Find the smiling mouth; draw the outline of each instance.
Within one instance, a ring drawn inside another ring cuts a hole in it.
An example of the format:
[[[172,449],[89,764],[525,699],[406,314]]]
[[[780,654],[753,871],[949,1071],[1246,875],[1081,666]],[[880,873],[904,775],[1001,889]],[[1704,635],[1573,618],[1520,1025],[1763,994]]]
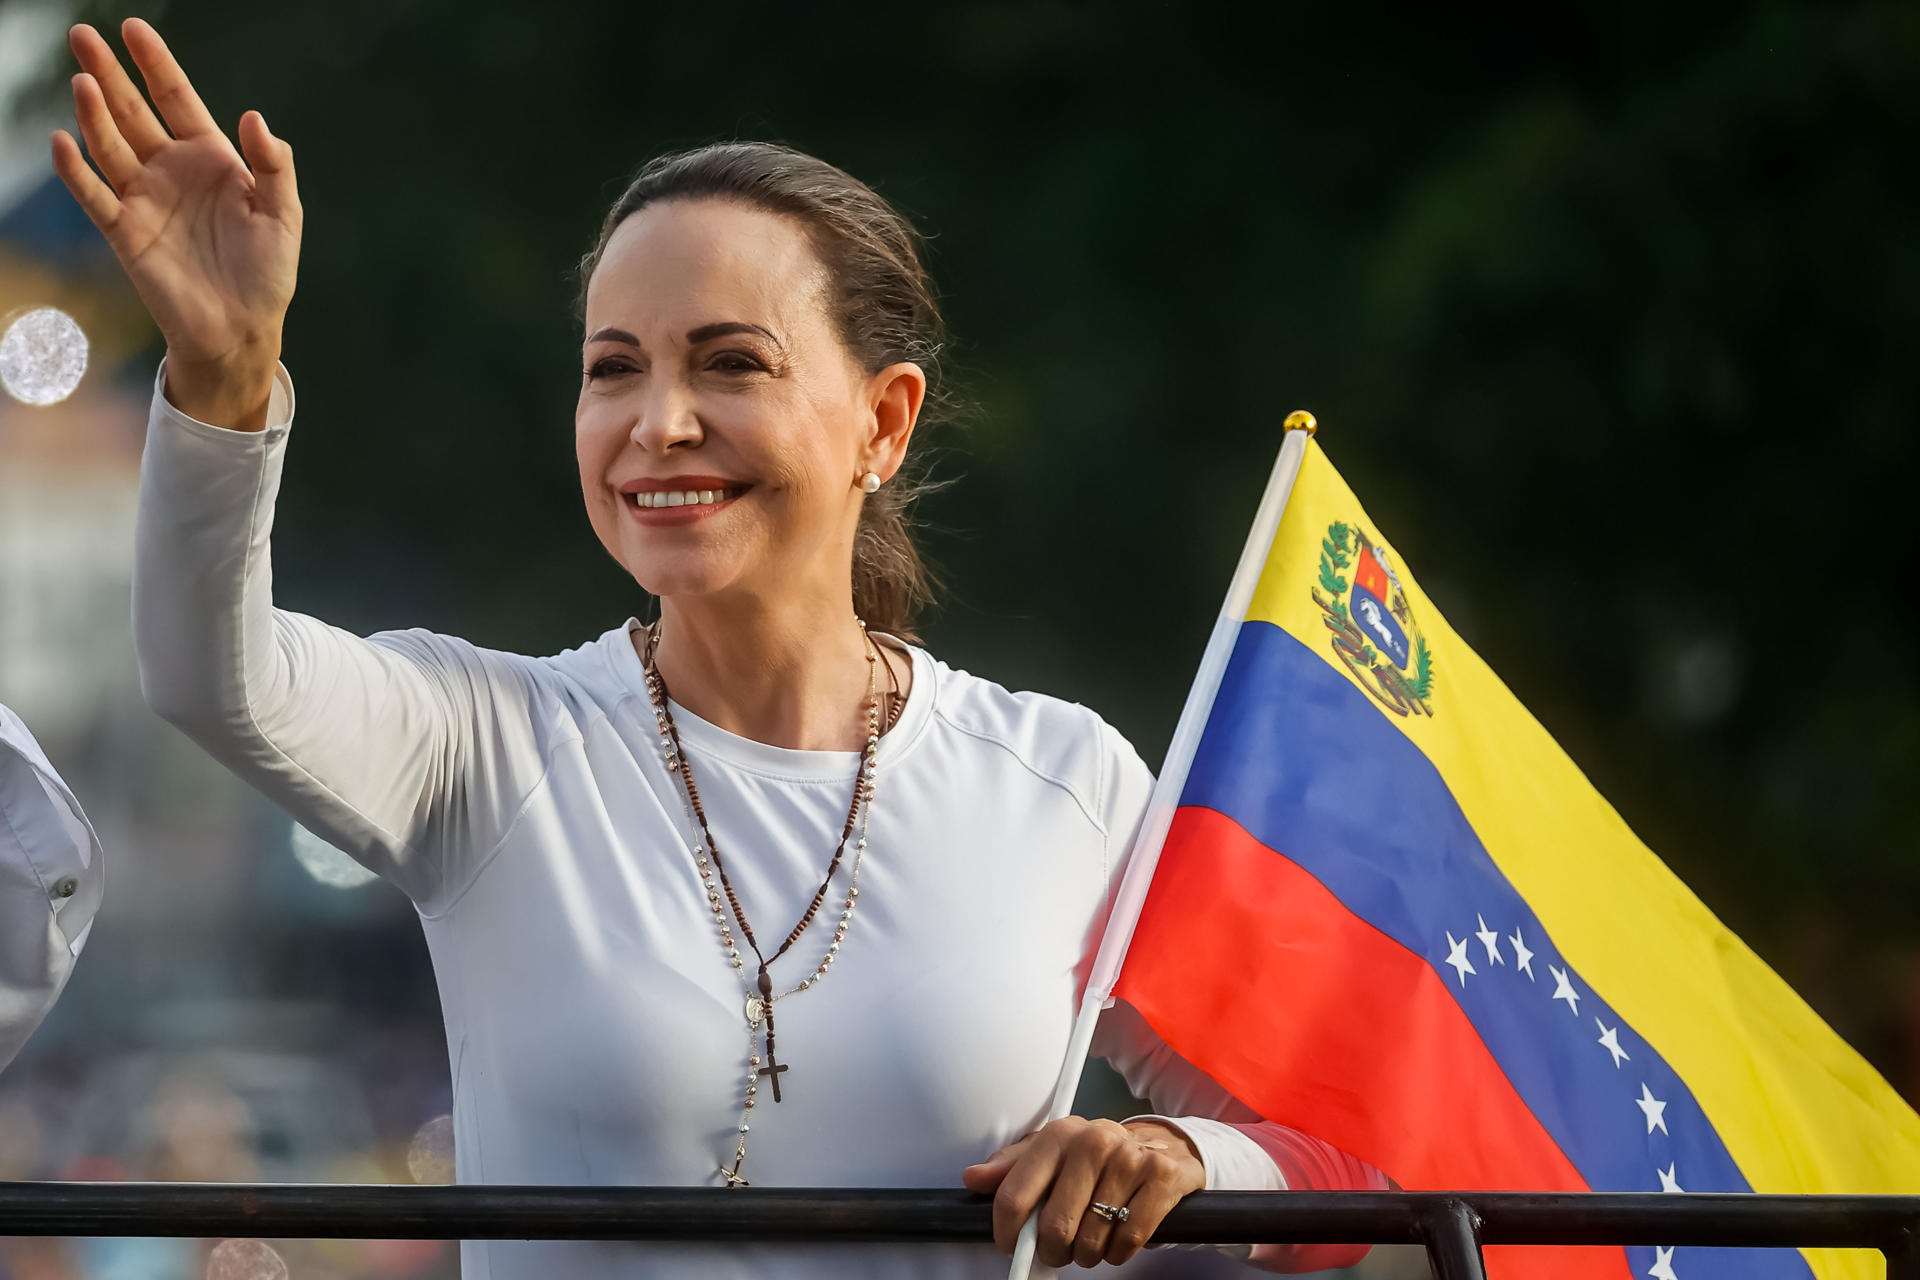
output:
[[[642,510],[704,506],[714,504],[742,496],[751,486],[737,485],[718,489],[646,492],[640,492],[624,495],[630,504]]]

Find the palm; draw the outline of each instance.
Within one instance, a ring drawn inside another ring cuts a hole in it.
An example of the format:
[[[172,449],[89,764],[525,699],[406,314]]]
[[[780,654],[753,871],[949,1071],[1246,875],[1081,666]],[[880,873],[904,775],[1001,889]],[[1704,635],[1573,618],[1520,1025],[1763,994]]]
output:
[[[255,205],[252,177],[223,136],[174,140],[147,160],[139,177],[122,192],[120,216],[107,238],[171,347],[192,358],[217,358],[239,344],[267,316],[283,314],[293,290],[299,231]]]
[[[289,148],[270,134],[256,112],[242,118],[239,151],[218,128],[156,32],[136,19],[122,29],[160,117],[155,114],[99,34],[85,25],[73,28],[72,45],[86,72],[74,78],[75,109],[88,150],[106,181],[89,169],[74,141],[62,132],[54,137],[54,160],[61,177],[103,233],[167,341],[170,358],[188,364],[217,364],[243,349],[278,348],[279,330],[294,289],[301,223]]]

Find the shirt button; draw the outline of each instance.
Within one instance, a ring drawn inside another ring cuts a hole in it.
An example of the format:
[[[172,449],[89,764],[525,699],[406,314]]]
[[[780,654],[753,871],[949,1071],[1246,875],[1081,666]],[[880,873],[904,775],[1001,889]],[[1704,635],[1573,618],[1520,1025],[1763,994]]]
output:
[[[53,887],[54,896],[64,899],[74,896],[78,888],[78,882],[75,877],[67,876],[57,881]]]

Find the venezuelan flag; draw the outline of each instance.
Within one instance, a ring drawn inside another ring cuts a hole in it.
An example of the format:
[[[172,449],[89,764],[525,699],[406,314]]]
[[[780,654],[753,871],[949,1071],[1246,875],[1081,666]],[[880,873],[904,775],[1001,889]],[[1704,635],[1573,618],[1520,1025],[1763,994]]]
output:
[[[1315,443],[1310,439],[1194,756],[1114,993],[1137,1007],[1169,1045],[1266,1117],[1308,1131],[1376,1165],[1407,1188],[1909,1194],[1920,1190],[1920,1117],[1635,837],[1553,740],[1443,620]],[[1879,1277],[1879,1256],[1858,1251],[1646,1249],[1489,1250],[1489,1267],[1506,1275],[1715,1280],[1737,1277]]]

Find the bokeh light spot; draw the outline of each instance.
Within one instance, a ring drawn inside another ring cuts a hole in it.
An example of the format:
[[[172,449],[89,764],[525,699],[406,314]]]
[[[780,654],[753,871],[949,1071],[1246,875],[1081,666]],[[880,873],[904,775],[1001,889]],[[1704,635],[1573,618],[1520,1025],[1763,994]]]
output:
[[[410,1174],[417,1184],[452,1184],[455,1180],[453,1123],[450,1115],[442,1115],[423,1124],[414,1136],[408,1150],[407,1161]]]
[[[300,866],[317,882],[330,888],[351,889],[360,887],[378,878],[376,874],[357,863],[348,855],[328,843],[296,822],[291,829],[290,847]]]
[[[251,1239],[224,1240],[212,1250],[208,1261],[206,1280],[288,1280],[289,1268],[279,1253],[263,1241]]]
[[[55,308],[39,308],[22,314],[8,326],[0,341],[0,383],[14,398],[26,404],[42,406],[61,402],[74,392],[86,370],[89,350],[86,336],[72,317]]]

